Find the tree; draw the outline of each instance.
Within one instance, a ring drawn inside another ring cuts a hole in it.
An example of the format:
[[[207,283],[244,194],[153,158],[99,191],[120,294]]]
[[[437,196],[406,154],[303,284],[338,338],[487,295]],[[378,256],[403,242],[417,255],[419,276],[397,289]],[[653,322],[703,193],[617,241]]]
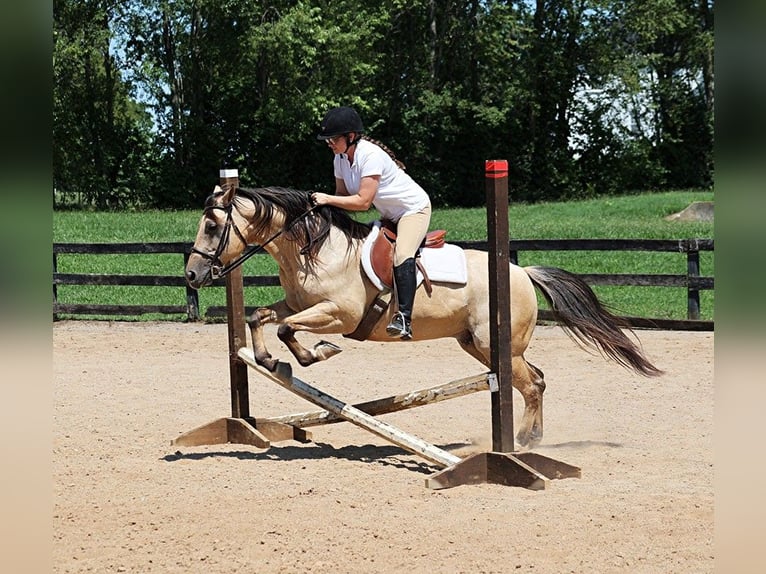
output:
[[[101,209],[117,207],[132,196],[133,190],[141,189],[146,183],[150,167],[147,161],[149,146],[148,131],[150,124],[148,114],[129,96],[129,87],[123,79],[114,56],[110,53],[111,27],[115,13],[109,2],[102,0],[54,0],[53,56],[54,60],[53,135],[54,206],[61,201],[70,202],[75,201]]]
[[[713,3],[708,0],[647,0],[641,3],[612,0],[537,0],[533,2],[462,0],[127,0],[123,2],[56,0],[54,32],[55,93],[54,174],[57,191],[82,191],[95,206],[113,206],[128,202],[169,207],[197,206],[215,185],[219,167],[239,167],[243,183],[329,190],[333,187],[329,151],[314,138],[319,120],[329,107],[352,104],[361,112],[371,136],[389,145],[439,206],[482,205],[483,159],[508,158],[515,201],[552,200],[642,189],[709,185],[712,175],[713,66]]]
[[[598,53],[587,70],[590,86],[599,87],[582,117],[587,144],[583,152],[583,181],[603,181],[599,191],[613,193],[650,188],[709,187],[712,183],[713,110],[713,76],[712,59],[713,35],[712,2],[701,0],[690,2],[675,0],[649,0],[639,3],[601,2],[590,39],[590,53]],[[610,177],[607,181],[599,172]]]

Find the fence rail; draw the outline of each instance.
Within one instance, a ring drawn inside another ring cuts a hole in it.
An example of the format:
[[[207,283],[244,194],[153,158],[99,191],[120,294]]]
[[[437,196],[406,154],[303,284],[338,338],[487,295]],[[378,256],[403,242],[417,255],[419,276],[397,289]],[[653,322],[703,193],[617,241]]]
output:
[[[61,314],[80,315],[138,315],[151,313],[166,314],[185,314],[189,321],[200,320],[198,292],[188,287],[183,276],[62,273],[58,272],[58,256],[65,254],[101,255],[106,254],[183,254],[184,268],[191,251],[191,243],[168,242],[164,243],[53,243],[53,316],[55,321]],[[589,285],[667,287],[687,288],[687,319],[625,317],[634,327],[688,330],[713,330],[714,322],[700,320],[700,290],[714,290],[714,276],[700,276],[699,256],[701,251],[714,251],[714,239],[655,240],[651,239],[561,239],[533,240],[512,240],[509,245],[511,262],[518,263],[518,253],[528,251],[630,251],[673,252],[687,255],[687,274],[670,275],[664,274],[579,274]],[[118,305],[63,303],[58,300],[58,285],[137,286],[185,287],[187,302],[183,305]],[[279,286],[278,276],[244,276],[244,286]],[[453,241],[460,247],[487,251],[487,241]],[[208,317],[225,317],[225,307],[211,306],[205,311]],[[553,320],[551,311],[541,310],[539,316],[541,320]],[[213,286],[225,287],[225,281],[220,279],[213,282]]]

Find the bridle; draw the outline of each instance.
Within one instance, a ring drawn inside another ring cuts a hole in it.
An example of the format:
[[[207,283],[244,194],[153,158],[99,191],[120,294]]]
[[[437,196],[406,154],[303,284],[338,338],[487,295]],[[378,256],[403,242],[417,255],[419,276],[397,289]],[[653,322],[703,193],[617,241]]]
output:
[[[191,246],[191,252],[211,261],[210,273],[213,280],[222,278],[241,265],[248,259],[257,253],[262,252],[266,246],[273,241],[283,233],[288,231],[299,221],[308,215],[318,206],[314,204],[285,227],[274,234],[264,242],[258,245],[247,245],[247,240],[234,221],[231,213],[235,207],[233,199],[228,205],[223,206],[215,205],[206,207],[203,212],[204,216],[215,210],[225,211],[226,215],[226,220],[221,238],[214,254],[210,254]],[[223,264],[220,258],[229,241],[232,228],[238,238],[248,247],[243,253],[227,264]]]

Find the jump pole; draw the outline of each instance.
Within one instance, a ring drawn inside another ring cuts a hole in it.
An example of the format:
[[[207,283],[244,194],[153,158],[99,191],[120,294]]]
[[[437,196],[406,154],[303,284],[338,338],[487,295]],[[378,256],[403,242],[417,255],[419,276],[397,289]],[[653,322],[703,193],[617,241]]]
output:
[[[427,388],[376,399],[355,404],[353,406],[369,415],[376,416],[406,410],[463,396],[476,392],[489,390],[495,377],[490,373],[483,373],[432,386]],[[256,419],[257,424],[264,422],[274,422],[286,424],[302,428],[345,422],[343,418],[334,413],[327,410],[316,410],[304,412]],[[247,355],[252,356],[249,350],[240,350],[240,355],[247,351]]]
[[[551,479],[581,477],[581,469],[539,454],[530,452],[516,452],[513,425],[513,395],[511,361],[511,338],[510,239],[508,215],[509,200],[508,187],[508,160],[485,160],[485,186],[487,213],[490,335],[491,369],[496,375],[497,387],[491,389],[492,443],[493,451],[469,456],[454,465],[432,475],[426,479],[426,487],[433,489],[448,488],[466,484],[492,483],[540,490],[547,487]]]
[[[435,465],[447,467],[458,463],[461,459],[457,456],[450,453],[400,429],[386,422],[381,421],[357,408],[330,395],[292,375],[292,368],[289,363],[279,361],[273,373],[256,364],[251,348],[241,348],[238,356],[246,363],[265,377],[303,398],[322,407],[341,418],[358,426],[414,454],[419,455]]]

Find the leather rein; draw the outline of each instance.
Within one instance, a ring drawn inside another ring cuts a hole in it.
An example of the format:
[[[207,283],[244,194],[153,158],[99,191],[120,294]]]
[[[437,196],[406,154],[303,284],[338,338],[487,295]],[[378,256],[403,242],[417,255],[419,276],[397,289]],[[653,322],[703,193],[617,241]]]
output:
[[[284,228],[274,234],[264,242],[259,245],[247,245],[247,241],[233,219],[232,212],[235,208],[233,200],[228,205],[224,206],[215,205],[204,208],[203,215],[215,210],[220,210],[226,212],[226,222],[217,248],[214,254],[204,252],[192,246],[191,251],[212,262],[210,272],[213,280],[222,278],[241,265],[248,259],[257,253],[262,252],[266,246],[282,234],[288,231],[299,221],[307,216],[318,206],[313,205]],[[229,241],[232,228],[240,240],[247,246],[246,250],[228,264],[223,264],[220,258]]]

